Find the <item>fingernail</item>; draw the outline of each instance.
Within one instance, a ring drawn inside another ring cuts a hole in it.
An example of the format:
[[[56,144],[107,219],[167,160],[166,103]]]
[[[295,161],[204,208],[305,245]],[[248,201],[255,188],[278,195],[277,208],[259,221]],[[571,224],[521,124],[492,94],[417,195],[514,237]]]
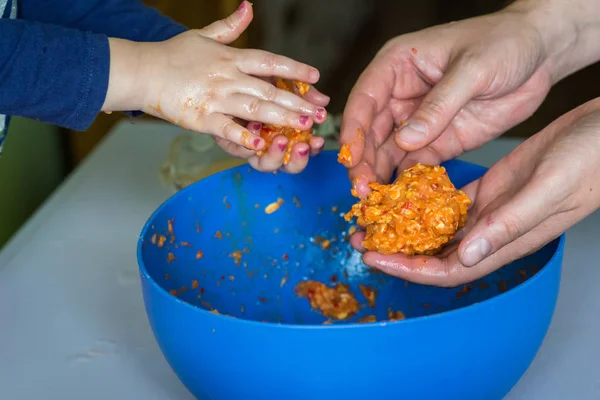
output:
[[[480,262],[491,253],[491,246],[488,240],[484,238],[476,238],[471,242],[463,252],[461,258],[464,265],[468,267],[475,265]]]
[[[245,5],[245,1],[243,1],[238,8],[237,11],[240,11],[244,9]]]
[[[285,144],[287,143],[279,143],[278,146],[281,151],[284,151],[285,150],[287,145]]]
[[[309,150],[307,149],[301,149],[303,150],[299,150],[299,154],[302,156],[306,156],[307,155]]]
[[[318,108],[316,112],[316,117],[319,121],[323,121],[325,117],[325,109],[323,108]]]
[[[311,80],[312,81],[317,81],[319,79],[320,75],[319,71],[314,69],[313,69],[309,75],[309,77]]]
[[[304,125],[307,124],[308,120],[309,117],[305,115],[303,115],[299,117],[299,120],[300,124]]]
[[[253,141],[254,148],[258,148],[261,142],[261,139],[258,138]]]
[[[260,130],[262,128],[262,124],[260,123],[256,123],[252,124],[252,129],[256,131]]]
[[[402,127],[398,134],[399,140],[402,142],[413,145],[416,145],[421,143],[425,140],[427,132],[427,127],[422,122],[412,121]]]

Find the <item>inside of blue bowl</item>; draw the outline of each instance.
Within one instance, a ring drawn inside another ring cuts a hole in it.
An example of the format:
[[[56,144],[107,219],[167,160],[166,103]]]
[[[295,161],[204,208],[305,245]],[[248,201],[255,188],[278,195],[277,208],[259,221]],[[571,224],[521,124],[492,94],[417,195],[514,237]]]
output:
[[[401,311],[408,318],[426,316],[459,308],[488,299],[513,288],[531,277],[547,263],[557,249],[558,241],[553,242],[534,254],[510,264],[480,280],[457,288],[448,289],[415,284],[383,274],[364,265],[359,254],[348,244],[348,232],[352,224],[345,222],[342,216],[357,200],[349,194],[351,187],[344,167],[337,163],[335,152],[325,152],[310,161],[306,170],[298,175],[259,173],[244,165],[209,177],[177,193],[158,209],[149,221],[142,235],[140,263],[150,278],[165,290],[183,301],[203,309],[243,319],[291,324],[321,324],[329,320],[311,308],[307,300],[296,295],[294,289],[297,283],[307,279],[319,281],[332,286],[340,282],[348,284],[362,307],[353,318],[333,323],[354,323],[367,316],[376,316],[378,321],[386,320],[389,311]],[[483,175],[485,168],[468,163],[454,160],[444,164],[455,186],[461,187]],[[358,287],[360,283],[377,291],[376,305],[372,309]],[[266,206],[279,202],[278,210],[266,214]]]

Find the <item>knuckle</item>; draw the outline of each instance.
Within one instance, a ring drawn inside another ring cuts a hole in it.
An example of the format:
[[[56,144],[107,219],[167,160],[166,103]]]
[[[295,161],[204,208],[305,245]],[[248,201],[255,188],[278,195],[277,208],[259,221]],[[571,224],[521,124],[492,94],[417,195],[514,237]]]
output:
[[[261,68],[269,71],[274,69],[276,65],[276,56],[273,54],[268,52],[264,52],[262,56]]]
[[[512,240],[519,237],[523,234],[523,229],[521,223],[519,223],[518,219],[511,215],[505,215],[497,222],[500,226],[501,231],[505,239]]]
[[[234,122],[230,120],[226,121],[224,121],[219,128],[220,133],[221,131],[221,136],[231,141],[235,134],[236,130],[236,126]]]
[[[230,31],[235,31],[236,27],[237,27],[233,17],[231,16],[228,17],[223,19],[222,22],[225,28]]]
[[[271,102],[276,100],[278,92],[277,88],[275,86],[267,84],[263,92],[264,99]]]
[[[442,115],[443,116],[450,109],[446,101],[441,98],[437,97],[430,99],[423,99],[421,106],[421,118],[432,124],[436,124]]]
[[[247,112],[251,115],[255,115],[259,113],[261,109],[262,105],[262,101],[259,99],[253,99],[252,101],[248,103],[247,108]]]

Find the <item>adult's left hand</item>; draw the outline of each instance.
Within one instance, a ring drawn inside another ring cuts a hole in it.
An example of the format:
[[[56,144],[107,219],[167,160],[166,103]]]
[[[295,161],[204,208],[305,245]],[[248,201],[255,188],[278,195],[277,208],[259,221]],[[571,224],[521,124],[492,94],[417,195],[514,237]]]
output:
[[[527,140],[496,164],[480,179],[463,188],[473,200],[473,205],[469,212],[469,219],[464,229],[458,234],[454,245],[449,245],[438,257],[412,256],[397,254],[387,256],[373,252],[364,253],[363,259],[366,264],[389,274],[417,283],[448,287],[452,287],[478,279],[517,259],[536,251],[600,207],[600,180],[597,175],[600,170],[600,97],[567,113]],[[361,244],[365,234],[361,232],[354,235],[351,240],[354,247],[363,251]]]

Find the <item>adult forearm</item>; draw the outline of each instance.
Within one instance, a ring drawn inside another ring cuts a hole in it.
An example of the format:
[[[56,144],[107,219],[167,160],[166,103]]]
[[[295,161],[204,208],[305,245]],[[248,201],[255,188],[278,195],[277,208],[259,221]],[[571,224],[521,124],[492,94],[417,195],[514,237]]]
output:
[[[569,75],[593,63],[600,60],[600,0],[519,0],[508,6],[507,11],[525,12],[528,20],[538,31],[545,46],[546,62],[555,83]]]

